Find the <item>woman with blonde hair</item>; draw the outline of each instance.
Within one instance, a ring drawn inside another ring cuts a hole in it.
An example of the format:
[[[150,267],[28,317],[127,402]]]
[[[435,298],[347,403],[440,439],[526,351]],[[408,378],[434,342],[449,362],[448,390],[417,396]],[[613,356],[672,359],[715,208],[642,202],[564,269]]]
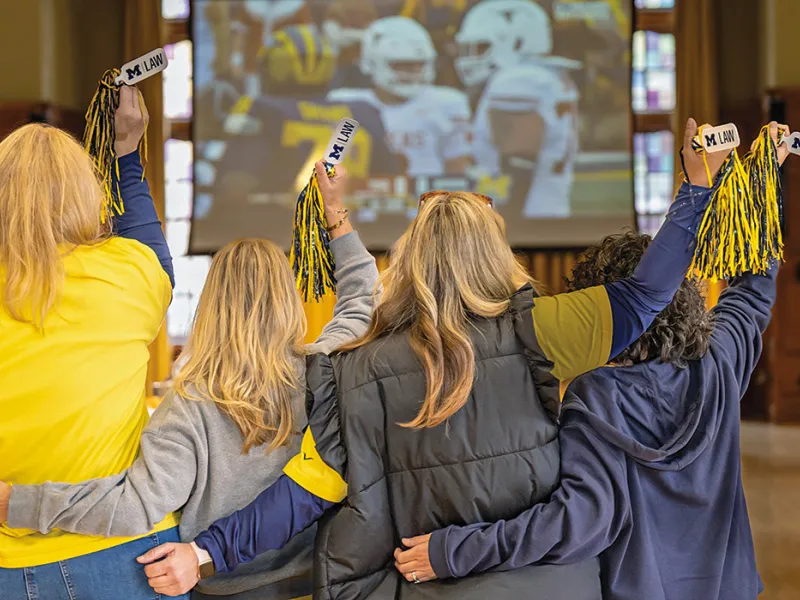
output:
[[[328,220],[338,283],[334,317],[314,344],[305,347],[306,320],[289,262],[281,249],[265,239],[246,239],[229,243],[214,256],[173,390],[156,410],[142,435],[139,456],[124,473],[75,485],[13,486],[8,524],[48,532],[54,529],[105,536],[136,535],[146,532],[172,511],[181,510],[180,537],[189,541],[217,519],[245,506],[279,477],[288,460],[298,452],[305,418],[305,353],[326,353],[364,333],[369,321],[378,274],[374,259],[366,250],[349,223],[342,201],[346,177],[343,167],[329,180],[321,163],[316,164]],[[283,600],[311,594],[311,558],[314,530],[309,529],[281,551],[268,554],[232,575],[222,575],[203,582],[193,594],[194,599],[220,596],[240,600],[252,598]],[[156,592],[170,594],[153,581]]]
[[[51,480],[74,482],[119,472],[133,463],[148,415],[144,399],[149,345],[159,330],[171,298],[172,262],[136,149],[147,125],[147,110],[141,111],[137,89],[123,87],[115,120],[115,153],[119,160],[119,178],[113,187],[120,190],[126,212],[110,220],[104,208],[104,193],[89,156],[75,139],[59,129],[35,123],[19,128],[0,142],[0,415],[0,479],[16,484],[36,484]],[[102,600],[152,598],[152,593],[133,558],[163,541],[178,540],[176,516],[167,514],[136,536],[106,538],[56,531],[46,534],[0,525],[0,593],[4,600],[80,597]]]

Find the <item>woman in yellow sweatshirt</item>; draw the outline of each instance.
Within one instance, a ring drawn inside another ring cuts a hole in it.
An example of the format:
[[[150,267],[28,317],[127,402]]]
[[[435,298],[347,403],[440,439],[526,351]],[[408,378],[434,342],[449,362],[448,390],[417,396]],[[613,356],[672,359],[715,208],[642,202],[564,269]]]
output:
[[[118,185],[126,211],[112,221],[105,215],[102,189],[90,159],[76,140],[56,128],[32,123],[17,130],[0,143],[0,415],[0,479],[15,484],[82,480],[119,473],[133,463],[148,416],[144,395],[149,343],[156,337],[171,298],[172,263],[136,149],[146,127],[147,111],[140,108],[138,90],[123,86],[116,116],[115,152],[119,160]],[[140,538],[106,538],[55,531],[46,535],[0,527],[0,594],[4,600],[88,598],[96,600],[153,598],[142,568],[133,560],[146,549],[177,538],[176,519],[172,514]]]

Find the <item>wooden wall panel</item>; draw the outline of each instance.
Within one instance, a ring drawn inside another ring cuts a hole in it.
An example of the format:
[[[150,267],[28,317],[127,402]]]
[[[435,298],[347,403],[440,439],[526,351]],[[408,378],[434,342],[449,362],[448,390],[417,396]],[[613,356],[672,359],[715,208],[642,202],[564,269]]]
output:
[[[83,133],[84,119],[83,113],[74,110],[37,102],[0,102],[0,140],[17,128],[30,122],[44,122],[64,129],[80,139]]]

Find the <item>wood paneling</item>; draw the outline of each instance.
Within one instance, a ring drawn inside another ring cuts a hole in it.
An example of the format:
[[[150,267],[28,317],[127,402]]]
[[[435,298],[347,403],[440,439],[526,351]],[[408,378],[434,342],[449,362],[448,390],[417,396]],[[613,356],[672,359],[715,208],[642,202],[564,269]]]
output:
[[[635,10],[635,29],[653,31],[660,33],[672,33],[674,29],[675,19],[674,11],[670,10]]]
[[[33,122],[44,122],[64,129],[80,139],[82,135],[84,126],[84,114],[73,109],[69,109],[38,102],[0,102],[0,140],[20,126]]]
[[[648,133],[665,131],[669,131],[673,130],[673,121],[674,117],[673,113],[633,113],[634,130],[638,133]]]

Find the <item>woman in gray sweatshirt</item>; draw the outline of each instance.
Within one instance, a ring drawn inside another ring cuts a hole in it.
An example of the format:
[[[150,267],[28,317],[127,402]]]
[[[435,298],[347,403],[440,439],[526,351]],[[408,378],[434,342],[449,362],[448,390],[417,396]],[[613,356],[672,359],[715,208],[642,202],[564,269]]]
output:
[[[338,284],[334,317],[314,344],[303,346],[306,321],[287,258],[277,246],[265,240],[243,240],[231,243],[215,255],[197,311],[195,322],[173,390],[156,410],[142,435],[139,456],[126,472],[77,484],[49,483],[38,486],[14,485],[10,494],[8,525],[35,529],[44,533],[56,528],[78,533],[111,537],[144,534],[171,512],[181,510],[180,536],[190,541],[217,519],[246,506],[279,477],[286,462],[300,450],[301,432],[305,424],[305,353],[329,352],[362,334],[369,323],[378,273],[375,262],[349,224],[341,202],[345,176],[340,166],[335,177],[329,180],[317,164],[328,223],[340,225],[330,230]],[[286,600],[311,594],[311,556],[315,531],[311,527],[280,551],[268,553],[233,574],[221,574],[198,583],[192,598],[220,597],[251,599]]]

